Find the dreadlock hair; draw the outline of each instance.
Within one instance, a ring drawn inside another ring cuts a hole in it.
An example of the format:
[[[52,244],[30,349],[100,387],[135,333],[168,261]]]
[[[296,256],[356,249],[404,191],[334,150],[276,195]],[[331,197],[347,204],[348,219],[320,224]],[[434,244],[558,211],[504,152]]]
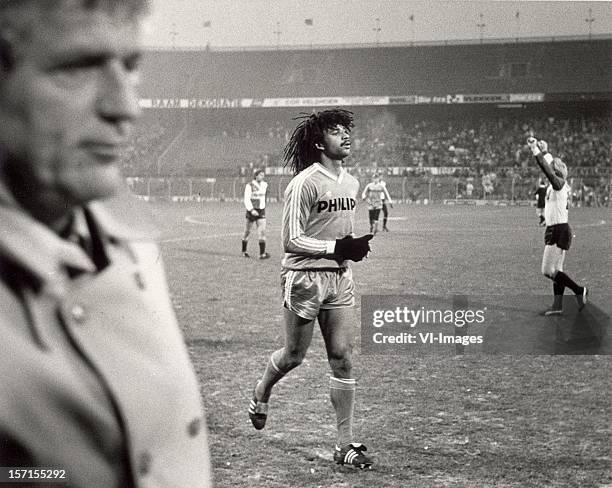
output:
[[[303,113],[292,120],[302,120],[293,132],[284,150],[284,158],[285,162],[284,166],[290,166],[295,176],[318,160],[320,151],[314,145],[323,142],[323,136],[325,131],[338,125],[342,126],[349,130],[354,127],[353,120],[353,112],[342,109],[330,109],[310,114]]]

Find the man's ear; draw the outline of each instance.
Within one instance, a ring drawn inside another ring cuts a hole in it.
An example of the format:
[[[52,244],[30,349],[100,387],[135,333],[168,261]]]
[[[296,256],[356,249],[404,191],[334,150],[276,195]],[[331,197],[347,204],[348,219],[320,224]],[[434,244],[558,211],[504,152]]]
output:
[[[324,150],[324,146],[320,143],[316,143],[314,144],[316,149],[320,150]]]

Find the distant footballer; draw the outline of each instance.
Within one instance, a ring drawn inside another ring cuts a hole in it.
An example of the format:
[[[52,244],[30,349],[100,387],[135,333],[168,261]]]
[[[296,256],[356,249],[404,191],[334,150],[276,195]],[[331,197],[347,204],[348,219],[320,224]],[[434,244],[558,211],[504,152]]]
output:
[[[536,215],[539,219],[538,225],[543,227],[546,226],[545,217],[544,213],[546,200],[547,188],[548,186],[544,180],[540,179],[539,185],[534,195],[536,199]]]
[[[383,220],[383,224],[382,231],[389,232],[387,224],[389,211],[388,212],[388,207],[393,208],[393,202],[390,195],[388,191],[386,182],[381,178],[380,183],[383,187],[383,191],[381,192],[382,206]]]
[[[579,310],[583,309],[587,301],[588,289],[575,283],[563,270],[563,266],[566,253],[570,248],[572,237],[572,231],[568,222],[570,187],[566,180],[568,173],[566,164],[559,158],[553,157],[548,151],[548,144],[542,140],[538,141],[533,137],[529,137],[527,143],[535,158],[538,165],[550,183],[546,192],[544,214],[546,226],[545,233],[545,247],[542,262],[542,274],[553,281],[553,288],[554,298],[552,306],[542,314],[546,316],[561,315],[563,311],[563,296],[566,287],[571,289],[576,296]]]
[[[263,169],[257,169],[254,173],[254,179],[245,186],[243,201],[246,209],[246,215],[245,230],[242,240],[242,253],[244,257],[250,257],[248,250],[248,239],[254,227],[256,227],[259,246],[259,259],[267,259],[271,256],[266,252],[266,217],[265,213],[267,190],[267,182],[264,181],[265,173]]]
[[[266,423],[269,399],[274,385],[286,374],[301,364],[311,342],[315,320],[318,321],[324,339],[332,375],[330,379],[330,397],[337,419],[337,442],[334,453],[334,461],[339,464],[362,469],[371,467],[372,459],[365,453],[366,447],[362,444],[354,442],[352,429],[356,382],[352,370],[352,355],[354,328],[351,309],[355,304],[353,275],[348,261],[360,261],[368,255],[370,235],[354,238],[355,207],[359,193],[359,182],[344,169],[343,161],[350,154],[353,117],[351,112],[339,109],[319,111],[303,118],[293,133],[285,149],[285,161],[294,170],[294,175],[285,192],[282,222],[282,242],[285,253],[282,263],[281,282],[284,306],[285,334],[285,346],[271,354],[261,380],[256,385],[248,414],[256,430],[262,429]]]
[[[386,187],[382,184],[379,173],[374,173],[371,182],[367,184],[362,193],[362,199],[366,201],[368,205],[368,209],[370,228],[370,233],[376,235],[378,231],[380,213],[383,208],[384,203],[383,196],[386,191]],[[385,228],[386,226],[386,219],[385,221]]]

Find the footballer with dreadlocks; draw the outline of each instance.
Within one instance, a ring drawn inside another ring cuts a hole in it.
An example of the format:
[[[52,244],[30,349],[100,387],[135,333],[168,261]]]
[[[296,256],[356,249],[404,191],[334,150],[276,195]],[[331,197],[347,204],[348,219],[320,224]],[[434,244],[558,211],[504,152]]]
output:
[[[548,151],[548,144],[542,140],[538,141],[533,137],[528,137],[527,144],[535,157],[538,165],[552,185],[547,188],[544,212],[546,226],[545,233],[545,247],[542,262],[542,274],[553,281],[553,288],[554,298],[552,307],[543,312],[544,316],[559,315],[563,314],[563,297],[566,286],[575,293],[578,304],[578,309],[582,310],[586,304],[588,291],[586,287],[578,285],[562,270],[566,252],[570,247],[572,236],[572,232],[568,222],[569,197],[570,187],[566,181],[568,173],[567,166],[560,158],[554,158]]]
[[[281,283],[284,301],[285,345],[270,356],[262,378],[256,385],[249,410],[249,416],[256,430],[262,429],[266,421],[269,400],[273,386],[285,375],[301,363],[311,342],[315,319],[319,322],[332,374],[330,378],[330,398],[336,413],[338,431],[334,457],[336,464],[369,470],[373,461],[365,454],[366,448],[363,444],[353,442],[352,428],[355,393],[355,380],[352,375],[352,341],[354,334],[351,309],[354,305],[354,283],[349,261],[360,261],[368,255],[370,234],[357,238],[353,237],[355,209],[360,183],[344,169],[343,160],[350,155],[353,114],[347,110],[330,109],[301,117],[285,149],[285,163],[293,169],[294,175],[285,192],[283,213],[282,240],[285,253],[282,263]]]

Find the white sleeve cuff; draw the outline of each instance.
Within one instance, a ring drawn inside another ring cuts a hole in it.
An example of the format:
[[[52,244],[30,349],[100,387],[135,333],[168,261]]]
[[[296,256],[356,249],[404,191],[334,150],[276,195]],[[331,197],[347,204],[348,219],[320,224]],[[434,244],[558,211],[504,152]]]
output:
[[[531,148],[531,150],[534,156],[540,155],[541,151],[537,146],[533,148]]]
[[[546,153],[543,157],[543,158],[546,163],[551,164],[553,160],[553,156],[549,153]]]
[[[326,246],[326,254],[333,254],[335,249],[335,246],[336,242],[334,241],[327,241]]]

